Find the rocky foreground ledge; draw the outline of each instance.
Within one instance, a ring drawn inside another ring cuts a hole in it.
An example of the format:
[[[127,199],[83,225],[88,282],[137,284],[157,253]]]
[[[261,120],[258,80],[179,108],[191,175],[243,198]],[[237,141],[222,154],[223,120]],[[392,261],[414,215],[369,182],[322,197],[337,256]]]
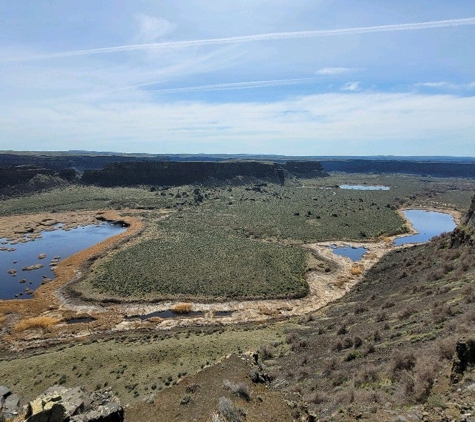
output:
[[[124,410],[118,398],[113,395],[110,389],[104,389],[93,392],[88,391],[80,387],[70,388],[56,385],[47,389],[37,398],[24,407],[20,409],[20,396],[12,394],[8,388],[0,385],[0,422],[18,422],[22,421],[35,422],[124,422]]]

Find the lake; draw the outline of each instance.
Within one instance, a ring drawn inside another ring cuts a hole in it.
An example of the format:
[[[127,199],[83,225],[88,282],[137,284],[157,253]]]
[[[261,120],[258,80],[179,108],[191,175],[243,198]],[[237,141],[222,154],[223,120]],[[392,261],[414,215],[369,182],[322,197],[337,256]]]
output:
[[[59,228],[53,231],[41,231],[41,238],[22,243],[15,243],[7,242],[4,238],[0,240],[0,299],[25,299],[31,297],[32,293],[46,280],[55,278],[51,267],[67,257],[126,230],[121,224],[102,223],[97,225],[81,226],[75,229],[65,230]]]
[[[407,210],[403,212],[405,216],[412,224],[414,228],[418,233],[398,238],[393,242],[397,246],[412,243],[423,243],[429,241],[430,239],[443,233],[452,231],[457,226],[453,218],[450,214],[432,211],[418,210]]]
[[[393,243],[398,246],[415,243],[423,243],[429,241],[430,239],[443,233],[452,231],[457,226],[452,216],[449,214],[439,212],[422,210],[407,210],[403,212],[405,216],[412,224],[414,228],[418,233],[398,238]],[[356,248],[349,246],[338,247],[333,245],[330,247],[335,254],[347,257],[355,261],[359,261],[367,250],[363,247]]]
[[[386,186],[374,185],[339,185],[339,188],[349,190],[390,190],[390,187]]]

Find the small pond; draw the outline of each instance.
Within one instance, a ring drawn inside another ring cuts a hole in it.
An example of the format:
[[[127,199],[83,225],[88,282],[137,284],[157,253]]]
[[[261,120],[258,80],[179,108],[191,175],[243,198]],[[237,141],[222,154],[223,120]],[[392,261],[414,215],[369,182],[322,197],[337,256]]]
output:
[[[334,245],[330,246],[330,247],[334,253],[338,255],[347,257],[354,261],[357,261],[361,259],[363,255],[367,252],[367,249],[363,247],[358,247],[344,246],[338,247]]]
[[[397,246],[412,243],[423,243],[429,241],[430,239],[443,233],[452,231],[457,226],[452,216],[449,214],[439,212],[420,210],[407,210],[403,212],[405,216],[411,222],[414,228],[418,233],[398,238],[393,242]]]
[[[339,188],[349,190],[390,190],[390,187],[386,186],[376,185],[347,185],[343,184],[345,185],[339,185]]]
[[[127,316],[126,319],[138,319],[145,320],[153,317],[157,317],[165,319],[170,318],[182,318],[186,317],[189,318],[201,316],[205,316],[205,312],[201,311],[194,311],[186,313],[177,313],[172,310],[167,310],[163,311],[158,311],[147,314],[139,315],[135,315]],[[216,317],[221,317],[228,316],[232,315],[233,311],[216,311],[212,313]]]
[[[52,268],[62,259],[98,243],[107,238],[127,230],[120,224],[102,223],[97,225],[81,226],[75,229],[65,230],[59,228],[55,230],[42,232],[40,238],[23,243],[11,243],[4,239],[0,239],[0,299],[23,299],[31,297],[34,291],[43,283],[54,278]]]

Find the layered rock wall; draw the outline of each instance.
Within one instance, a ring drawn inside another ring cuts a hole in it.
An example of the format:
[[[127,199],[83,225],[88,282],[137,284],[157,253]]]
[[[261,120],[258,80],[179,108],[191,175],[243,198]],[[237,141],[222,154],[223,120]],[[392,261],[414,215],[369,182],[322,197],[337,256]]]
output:
[[[470,229],[475,231],[475,196],[474,196],[471,203],[470,209],[469,209],[465,223],[465,225],[469,227]]]
[[[252,177],[271,181],[283,184],[285,171],[290,173],[294,172],[300,177],[307,175],[312,177],[325,175],[320,162],[296,162],[292,161],[284,164],[276,164],[267,162],[247,161],[231,161],[227,162],[139,162],[110,164],[101,170],[85,170],[81,180],[85,184],[95,184],[104,186],[158,185],[178,185],[202,183],[211,180],[223,181],[239,177]]]

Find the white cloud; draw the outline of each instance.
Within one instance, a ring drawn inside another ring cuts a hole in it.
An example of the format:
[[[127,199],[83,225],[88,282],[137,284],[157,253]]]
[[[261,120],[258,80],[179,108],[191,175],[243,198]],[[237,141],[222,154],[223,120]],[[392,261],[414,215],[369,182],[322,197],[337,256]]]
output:
[[[16,149],[64,149],[77,149],[78,145],[83,149],[146,152],[181,152],[278,153],[294,155],[369,155],[373,154],[428,155],[473,155],[475,132],[474,125],[475,97],[461,97],[450,95],[397,94],[356,92],[313,95],[262,104],[253,102],[231,103],[182,102],[156,104],[146,101],[127,101],[125,97],[113,101],[96,103],[81,102],[29,104],[25,105],[11,104],[0,107],[0,149],[10,149],[14,138]]]
[[[360,82],[349,82],[347,83],[341,87],[341,90],[346,91],[358,91],[360,88]]]

